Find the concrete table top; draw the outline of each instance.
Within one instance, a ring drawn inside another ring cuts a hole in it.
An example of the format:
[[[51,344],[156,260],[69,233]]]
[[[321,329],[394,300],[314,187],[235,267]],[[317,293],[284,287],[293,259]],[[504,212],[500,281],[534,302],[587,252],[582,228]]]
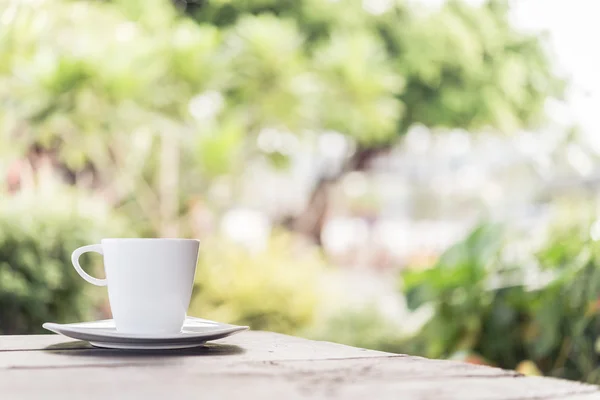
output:
[[[516,372],[450,361],[434,360],[362,349],[326,342],[319,342],[268,332],[249,331],[195,349],[145,352],[135,352],[94,348],[87,343],[55,335],[0,336],[0,399],[12,400],[29,399],[186,399],[330,399],[483,400],[546,400],[555,399],[588,400],[600,399],[600,390],[595,386],[550,378],[524,377]]]

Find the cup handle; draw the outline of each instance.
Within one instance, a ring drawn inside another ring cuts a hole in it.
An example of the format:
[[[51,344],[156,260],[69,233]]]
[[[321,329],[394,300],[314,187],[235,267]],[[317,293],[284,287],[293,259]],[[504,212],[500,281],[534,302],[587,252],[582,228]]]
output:
[[[79,257],[83,254],[87,252],[95,252],[103,255],[102,244],[94,244],[80,247],[75,250],[72,254],[72,263],[75,269],[82,278],[88,282],[95,285],[100,286],[107,286],[107,280],[93,277],[86,273],[82,268],[79,263]]]

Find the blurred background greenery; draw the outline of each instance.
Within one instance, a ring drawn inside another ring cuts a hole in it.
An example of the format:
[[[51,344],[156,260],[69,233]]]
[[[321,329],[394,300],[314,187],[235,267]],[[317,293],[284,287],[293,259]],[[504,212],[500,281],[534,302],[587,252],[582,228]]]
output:
[[[600,148],[576,119],[563,117],[569,109],[570,87],[554,61],[551,43],[545,35],[522,28],[514,20],[514,1],[309,0],[205,0],[201,1],[115,0],[0,0],[0,313],[0,334],[40,333],[43,321],[69,322],[111,316],[105,291],[82,282],[70,265],[70,251],[105,237],[195,237],[203,241],[190,314],[264,329],[388,351],[456,359],[543,374],[600,383],[600,267],[596,161]],[[101,261],[90,255],[85,263],[102,275]]]

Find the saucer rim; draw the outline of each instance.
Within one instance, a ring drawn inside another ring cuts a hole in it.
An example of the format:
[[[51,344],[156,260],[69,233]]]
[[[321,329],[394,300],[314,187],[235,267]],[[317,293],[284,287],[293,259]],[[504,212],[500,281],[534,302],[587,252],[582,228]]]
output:
[[[105,330],[111,328],[97,328],[82,326],[80,325],[115,321],[111,319],[62,324],[47,322],[42,325],[43,328],[58,334],[80,340],[91,341],[103,343],[127,343],[152,344],[184,344],[204,342],[223,338],[248,329],[248,326],[241,326],[229,324],[188,316],[186,322],[191,321],[217,324],[216,325],[222,328],[206,332],[194,332],[190,331],[186,332],[163,334],[156,334],[150,335],[127,333]]]

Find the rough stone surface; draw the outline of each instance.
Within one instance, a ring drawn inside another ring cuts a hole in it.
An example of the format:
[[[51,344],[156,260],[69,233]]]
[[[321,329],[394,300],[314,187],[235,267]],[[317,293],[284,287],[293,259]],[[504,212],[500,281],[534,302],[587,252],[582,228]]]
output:
[[[553,399],[600,400],[600,390],[595,386],[548,378],[523,377],[516,372],[449,361],[433,360],[361,349],[325,342],[318,342],[267,332],[245,332],[196,349],[171,351],[133,352],[92,348],[87,342],[76,341],[56,335],[14,336],[0,336],[0,399],[164,399],[170,397],[180,399],[216,398],[275,399],[371,399],[442,400],[446,399],[469,400],[549,400]]]

